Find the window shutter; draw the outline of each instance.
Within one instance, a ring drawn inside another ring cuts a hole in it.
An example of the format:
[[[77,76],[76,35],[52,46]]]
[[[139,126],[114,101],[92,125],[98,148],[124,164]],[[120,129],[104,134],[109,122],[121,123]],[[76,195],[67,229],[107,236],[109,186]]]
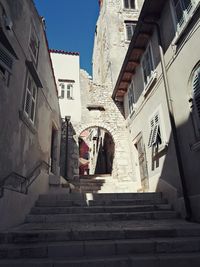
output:
[[[126,24],[127,36],[127,40],[131,40],[132,36],[132,25],[130,24]]]
[[[194,79],[193,84],[193,94],[195,103],[196,109],[199,119],[200,119],[200,73],[197,73]]]
[[[183,0],[185,8],[188,14],[190,12],[193,6],[192,1],[190,0]]]
[[[152,141],[154,126],[154,119],[152,119],[150,123],[151,128],[149,137],[148,146],[149,147],[153,146],[152,145]]]
[[[152,135],[152,137],[151,146],[155,144],[156,144],[157,140],[158,134],[159,125],[157,125],[159,124],[155,125]]]
[[[194,4],[193,0],[174,0],[175,9],[177,20],[178,28],[180,29],[188,19],[188,17],[187,15],[192,11]]]
[[[4,67],[6,70],[11,71],[13,63],[13,60],[6,51],[7,50],[4,50],[1,46],[0,49],[0,66],[1,64],[3,68]]]
[[[64,98],[65,96],[65,90],[62,89],[61,92],[61,96],[59,97]]]
[[[159,114],[156,114],[152,119],[150,123],[151,128],[149,137],[148,146],[149,147],[150,147],[156,144],[157,143],[160,130],[158,129],[160,129],[159,120]],[[161,136],[160,137],[161,139]]]
[[[184,16],[182,2],[180,1],[178,1],[175,6],[176,15],[177,17],[177,21],[180,28],[183,24],[184,22]]]

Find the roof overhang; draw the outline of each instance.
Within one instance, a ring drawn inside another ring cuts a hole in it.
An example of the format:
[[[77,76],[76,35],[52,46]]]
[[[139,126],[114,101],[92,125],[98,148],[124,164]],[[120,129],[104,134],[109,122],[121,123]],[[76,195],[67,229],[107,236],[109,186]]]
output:
[[[137,66],[140,64],[141,58],[145,50],[151,36],[154,30],[155,25],[152,22],[158,21],[161,15],[164,6],[167,0],[146,0],[143,5],[134,34],[131,41],[126,55],[116,84],[112,96],[112,98],[117,101],[123,102],[123,98],[128,89],[136,70]]]

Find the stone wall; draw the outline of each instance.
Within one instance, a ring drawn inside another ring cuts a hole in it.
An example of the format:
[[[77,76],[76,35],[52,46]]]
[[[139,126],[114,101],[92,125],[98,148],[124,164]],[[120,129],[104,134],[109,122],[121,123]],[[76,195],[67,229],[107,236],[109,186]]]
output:
[[[123,6],[123,1],[119,0],[104,0],[102,5],[97,23],[94,41],[93,60],[93,81],[86,72],[81,70],[80,75],[80,81],[82,108],[82,117],[81,122],[73,125],[76,134],[74,137],[78,145],[78,138],[83,130],[93,127],[99,127],[105,129],[113,138],[115,145],[115,149],[112,174],[113,184],[113,189],[116,185],[116,191],[135,191],[135,176],[131,161],[129,141],[130,136],[125,124],[125,120],[123,114],[123,110],[120,104],[114,102],[111,96],[129,44],[126,39],[126,34],[125,21],[128,20],[136,21],[143,1],[137,1],[138,5],[136,9],[132,10],[126,10]],[[77,161],[73,159],[74,165],[77,165]],[[76,152],[76,146],[74,146],[74,155]]]

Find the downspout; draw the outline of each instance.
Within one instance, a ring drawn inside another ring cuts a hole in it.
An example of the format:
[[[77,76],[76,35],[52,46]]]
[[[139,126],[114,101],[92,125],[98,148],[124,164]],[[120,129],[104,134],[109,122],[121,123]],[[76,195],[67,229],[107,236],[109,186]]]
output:
[[[156,22],[150,22],[144,21],[144,23],[151,24],[155,26],[156,26],[157,33],[158,39],[159,51],[160,55],[163,78],[165,90],[165,96],[166,94],[168,112],[172,131],[172,135],[174,140],[175,149],[178,165],[179,172],[181,181],[183,196],[185,207],[186,215],[185,219],[189,221],[193,220],[192,219],[192,212],[190,200],[188,196],[188,192],[186,183],[186,179],[183,166],[183,162],[180,150],[180,145],[178,141],[178,138],[176,126],[174,115],[173,107],[172,103],[169,83],[167,73],[162,43],[161,33],[159,24]]]

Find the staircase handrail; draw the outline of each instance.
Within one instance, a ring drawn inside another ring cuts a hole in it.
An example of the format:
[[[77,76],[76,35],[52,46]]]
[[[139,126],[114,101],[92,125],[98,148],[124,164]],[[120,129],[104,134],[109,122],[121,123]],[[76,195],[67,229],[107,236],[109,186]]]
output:
[[[49,170],[50,166],[47,162],[42,160],[43,161],[39,161],[36,165],[37,166],[33,168],[27,176],[24,176],[18,173],[14,172],[12,172],[5,177],[0,183],[0,197],[4,196],[3,195],[4,189],[10,190],[13,191],[24,194],[26,194],[28,193],[28,189],[31,185],[37,178],[40,174],[43,168],[44,169]]]

